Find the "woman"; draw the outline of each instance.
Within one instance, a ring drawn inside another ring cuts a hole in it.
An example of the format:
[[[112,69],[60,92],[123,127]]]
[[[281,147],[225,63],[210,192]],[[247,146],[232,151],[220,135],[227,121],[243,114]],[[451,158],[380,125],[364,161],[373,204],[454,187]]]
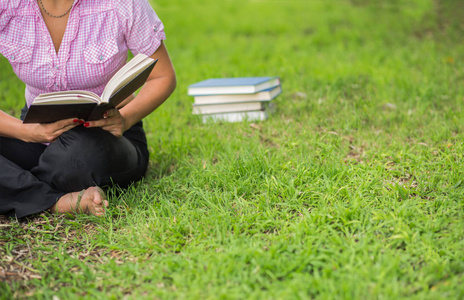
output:
[[[26,124],[0,110],[0,213],[19,218],[47,210],[53,213],[84,213],[102,216],[108,203],[99,187],[117,184],[123,187],[143,177],[148,163],[148,150],[141,120],[164,102],[174,90],[176,82],[174,69],[163,41],[165,37],[163,24],[146,0],[0,0],[0,53],[9,60],[15,73],[26,85],[25,95],[26,105],[22,111],[22,119],[33,99],[41,93],[63,90],[88,90],[100,95],[108,81],[127,60],[128,50],[135,54],[142,53],[159,60],[140,92],[126,99],[118,108],[107,111],[101,120],[90,121],[73,118],[46,124]]]

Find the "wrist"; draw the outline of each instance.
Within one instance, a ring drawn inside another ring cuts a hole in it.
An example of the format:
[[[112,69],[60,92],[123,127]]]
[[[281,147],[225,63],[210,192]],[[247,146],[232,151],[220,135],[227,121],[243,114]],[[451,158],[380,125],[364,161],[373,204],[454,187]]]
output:
[[[123,127],[123,131],[125,132],[126,131],[130,128],[136,123],[139,121],[132,116],[134,115],[128,114],[124,109],[120,109],[122,110],[119,110],[121,115]]]
[[[3,133],[2,135],[7,137],[20,140],[26,142],[30,142],[30,138],[31,136],[30,131],[32,124],[23,124],[21,120],[17,119],[13,119],[9,124],[7,131],[4,135]]]
[[[30,132],[32,124],[24,124],[22,123],[18,125],[15,131],[16,133],[14,137],[15,138],[21,140],[25,142],[29,142],[33,141],[30,138]]]

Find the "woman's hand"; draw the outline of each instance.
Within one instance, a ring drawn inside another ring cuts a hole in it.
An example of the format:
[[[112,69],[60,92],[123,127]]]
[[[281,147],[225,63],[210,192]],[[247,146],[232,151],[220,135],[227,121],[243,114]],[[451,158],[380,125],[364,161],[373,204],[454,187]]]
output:
[[[121,137],[126,130],[125,121],[118,109],[114,108],[105,112],[102,119],[94,121],[88,121],[83,124],[85,128],[99,127],[106,131],[110,132],[112,134],[117,137]]]
[[[51,123],[43,123],[27,124],[23,124],[23,128],[25,129],[22,139],[27,142],[46,143],[50,143],[56,140],[60,135],[69,130],[83,123],[83,121],[75,118],[73,119],[66,119]]]
[[[150,74],[147,80],[136,96],[117,108],[108,110],[103,119],[92,121],[86,121],[83,126],[88,128],[99,127],[109,132],[117,137],[121,137],[125,131],[151,113],[165,101],[171,94],[175,88],[176,84],[176,79],[175,72],[170,59],[166,48],[163,41],[158,49],[151,56],[151,58],[160,60]]]

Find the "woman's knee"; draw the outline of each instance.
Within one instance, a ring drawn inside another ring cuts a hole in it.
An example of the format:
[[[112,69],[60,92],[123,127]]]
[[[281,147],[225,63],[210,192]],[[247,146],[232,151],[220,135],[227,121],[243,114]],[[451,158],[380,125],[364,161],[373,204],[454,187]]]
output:
[[[66,191],[72,191],[94,185],[111,185],[112,183],[119,184],[119,182],[113,182],[113,178],[117,181],[124,181],[136,180],[140,175],[140,170],[144,169],[145,162],[137,149],[130,141],[125,138],[117,138],[107,132],[100,129],[94,129],[81,128],[65,133],[45,150],[35,171],[39,178],[48,182],[53,186],[58,189]]]
[[[64,171],[71,171],[86,172],[103,168],[111,163],[111,147],[114,147],[114,141],[115,137],[99,128],[89,129],[79,127],[65,133],[56,141],[48,146],[42,156],[42,160],[48,160],[49,163]]]

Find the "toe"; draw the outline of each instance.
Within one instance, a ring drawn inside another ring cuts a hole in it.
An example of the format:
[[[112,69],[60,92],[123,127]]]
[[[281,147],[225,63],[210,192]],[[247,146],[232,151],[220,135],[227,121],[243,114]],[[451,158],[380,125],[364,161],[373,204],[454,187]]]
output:
[[[101,206],[103,203],[102,199],[98,198],[94,198],[93,201],[95,205]]]

